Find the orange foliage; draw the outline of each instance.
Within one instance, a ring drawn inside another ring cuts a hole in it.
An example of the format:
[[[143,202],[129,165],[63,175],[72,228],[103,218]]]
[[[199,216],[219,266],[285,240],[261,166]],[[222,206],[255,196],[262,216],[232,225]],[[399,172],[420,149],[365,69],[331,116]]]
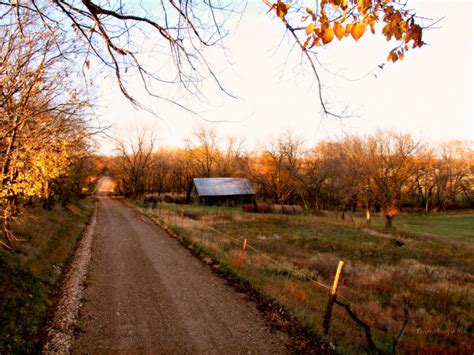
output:
[[[368,26],[373,34],[376,34],[376,23],[381,24],[381,35],[385,37],[387,41],[394,40],[398,42],[397,46],[390,51],[387,60],[394,62],[403,59],[406,52],[411,48],[421,47],[425,44],[422,39],[423,27],[416,23],[417,16],[412,10],[408,10],[405,1],[395,0],[319,0],[314,7],[303,7],[304,3],[296,5],[280,2],[272,4],[265,0],[264,1],[288,27],[293,33],[301,27],[291,24],[303,21],[306,39],[300,41],[305,49],[324,44],[329,44],[335,36],[340,40],[350,35],[357,42],[366,32]],[[295,11],[290,12],[292,6]]]

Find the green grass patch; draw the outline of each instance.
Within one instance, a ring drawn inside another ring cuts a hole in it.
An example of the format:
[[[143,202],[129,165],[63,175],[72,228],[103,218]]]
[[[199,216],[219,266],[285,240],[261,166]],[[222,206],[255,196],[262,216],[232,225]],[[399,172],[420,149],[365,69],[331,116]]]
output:
[[[16,236],[27,241],[15,245],[14,250],[10,252],[0,249],[0,311],[0,353],[39,353],[44,340],[44,329],[49,319],[51,307],[54,303],[56,292],[61,279],[63,269],[72,256],[80,236],[94,208],[92,200],[84,200],[75,205],[70,205],[65,208],[58,206],[51,211],[40,209],[28,209],[13,225]]]
[[[394,218],[394,225],[396,230],[411,233],[416,233],[439,238],[450,241],[474,245],[474,212],[468,213],[461,213],[433,214],[403,214]],[[373,220],[374,225],[378,227],[383,227],[384,220],[376,216]]]

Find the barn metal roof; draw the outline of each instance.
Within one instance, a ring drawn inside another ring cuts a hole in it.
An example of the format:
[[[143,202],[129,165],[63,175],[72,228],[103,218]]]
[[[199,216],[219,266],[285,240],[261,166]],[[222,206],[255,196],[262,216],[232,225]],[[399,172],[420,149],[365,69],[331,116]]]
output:
[[[252,195],[256,194],[247,178],[235,178],[225,177],[223,178],[194,178],[193,180],[196,187],[197,192],[199,196],[221,196],[244,195]]]

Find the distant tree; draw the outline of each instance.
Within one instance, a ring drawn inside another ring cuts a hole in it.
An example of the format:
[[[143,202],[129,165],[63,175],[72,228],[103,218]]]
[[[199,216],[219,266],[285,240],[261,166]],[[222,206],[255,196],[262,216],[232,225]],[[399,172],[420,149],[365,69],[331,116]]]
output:
[[[348,211],[354,211],[361,194],[363,181],[363,175],[361,174],[360,157],[355,155],[354,146],[354,139],[351,137],[335,142],[322,142],[319,148],[319,152],[324,161],[323,168],[327,177],[324,183],[324,188],[331,201],[336,207],[336,209],[341,211],[341,218],[345,220],[345,213]]]
[[[325,181],[328,179],[330,171],[326,168],[326,162],[319,152],[320,145],[319,145],[308,152],[305,162],[305,168],[302,173],[302,182],[307,205],[315,210],[320,210],[326,207],[326,201],[324,197],[324,191]]]
[[[366,152],[367,156],[366,163],[362,170],[364,175],[370,182],[370,189],[376,201],[381,207],[381,211],[382,215],[385,219],[385,227],[388,229],[392,227],[393,219],[399,214],[401,201],[403,192],[412,177],[416,174],[418,167],[415,163],[415,155],[421,151],[422,145],[414,140],[410,135],[396,133],[392,131],[379,131],[366,139]]]
[[[226,177],[239,176],[242,174],[240,170],[241,160],[244,156],[244,141],[235,137],[231,136],[226,138],[226,143],[220,154],[218,154],[217,167],[217,175],[222,177]]]
[[[437,209],[444,210],[451,206],[456,205],[456,197],[462,197],[469,199],[473,188],[471,184],[470,177],[472,173],[472,161],[473,149],[469,145],[459,141],[450,141],[439,146],[437,150],[438,158],[434,168],[434,182],[436,190]]]
[[[191,195],[193,187],[193,178],[196,177],[194,168],[195,166],[192,160],[188,151],[179,149],[173,152],[172,164],[170,178],[171,176],[171,186],[173,187],[173,191],[178,192],[184,192],[185,194],[186,201],[191,202]]]
[[[196,177],[212,177],[216,172],[217,163],[220,158],[220,151],[218,145],[218,140],[215,128],[208,128],[201,126],[195,129],[191,137],[186,140],[186,151],[192,164],[193,164]]]
[[[142,129],[134,137],[120,138],[116,138],[116,149],[118,156],[114,170],[115,177],[119,179],[119,184],[125,195],[134,198],[142,196],[145,192],[145,188],[148,166],[151,161],[156,139],[154,131]]]
[[[295,194],[300,196],[300,170],[303,159],[303,141],[291,132],[286,131],[281,134],[270,142],[266,147],[263,147],[263,152],[258,156],[254,158],[249,171],[252,180],[258,185],[259,193],[264,199],[268,198],[275,203],[288,203],[294,200]]]
[[[171,180],[170,175],[171,166],[173,163],[172,154],[169,150],[165,149],[160,149],[153,153],[145,170],[145,192],[150,193],[156,193],[161,194],[172,189],[170,185]]]
[[[430,204],[433,204],[434,196],[436,192],[436,166],[437,162],[433,150],[428,150],[421,153],[416,156],[416,163],[418,167],[416,174],[413,179],[411,190],[417,201],[417,204],[423,207],[427,213],[430,209]]]

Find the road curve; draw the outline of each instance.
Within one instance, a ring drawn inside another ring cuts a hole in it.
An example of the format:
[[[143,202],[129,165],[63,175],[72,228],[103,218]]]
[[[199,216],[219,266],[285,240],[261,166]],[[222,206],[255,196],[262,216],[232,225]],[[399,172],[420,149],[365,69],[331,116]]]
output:
[[[224,354],[247,353],[268,353],[275,354],[286,353],[287,334],[271,330],[262,318],[255,305],[244,294],[238,293],[193,256],[175,240],[169,237],[157,226],[134,210],[111,198],[104,196],[99,198],[95,239],[92,250],[92,257],[80,320],[80,332],[72,347],[72,353],[116,353],[185,354],[220,353]]]

